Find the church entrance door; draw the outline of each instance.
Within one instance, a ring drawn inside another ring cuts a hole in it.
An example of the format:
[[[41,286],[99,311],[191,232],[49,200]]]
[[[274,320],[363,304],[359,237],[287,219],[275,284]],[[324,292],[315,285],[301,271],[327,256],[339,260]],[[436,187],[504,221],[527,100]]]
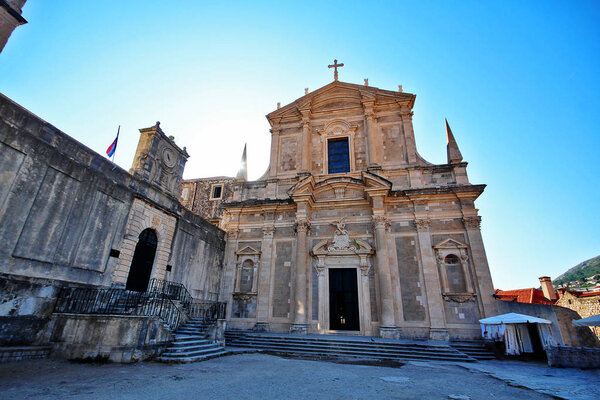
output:
[[[330,330],[337,330],[360,331],[360,326],[357,277],[357,269],[351,268],[329,268],[329,274]]]
[[[140,233],[138,242],[135,249],[125,289],[130,290],[143,292],[147,290],[148,285],[150,278],[155,257],[157,245],[157,237],[153,229],[146,229]]]

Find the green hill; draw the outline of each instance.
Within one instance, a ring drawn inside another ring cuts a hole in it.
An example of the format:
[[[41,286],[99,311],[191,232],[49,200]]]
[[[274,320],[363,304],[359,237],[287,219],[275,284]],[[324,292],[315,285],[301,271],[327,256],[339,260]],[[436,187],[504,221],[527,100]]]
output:
[[[585,278],[593,276],[600,273],[600,255],[583,262],[568,270],[564,273],[557,277],[553,282],[554,285],[558,285],[569,282],[578,280],[582,282]]]

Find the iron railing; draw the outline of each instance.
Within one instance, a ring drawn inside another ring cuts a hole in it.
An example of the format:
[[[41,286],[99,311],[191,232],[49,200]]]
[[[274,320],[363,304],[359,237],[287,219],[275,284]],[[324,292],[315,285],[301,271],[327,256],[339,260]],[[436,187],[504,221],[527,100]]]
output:
[[[191,303],[193,299],[191,295],[187,289],[183,284],[164,280],[162,279],[153,278],[150,282],[148,287],[148,291],[152,293],[160,293],[166,295],[170,299],[175,301],[179,301],[184,308],[188,310]]]
[[[226,303],[220,302],[198,300],[194,300],[190,305],[190,308],[188,314],[190,318],[201,319],[207,322],[213,322],[219,319],[224,319],[226,314]]]
[[[170,329],[174,330],[187,320],[187,315],[169,297],[162,293],[144,292],[138,292],[121,289],[87,288],[62,288],[59,293],[54,311],[58,313],[105,314],[151,316],[158,316],[168,325]]]

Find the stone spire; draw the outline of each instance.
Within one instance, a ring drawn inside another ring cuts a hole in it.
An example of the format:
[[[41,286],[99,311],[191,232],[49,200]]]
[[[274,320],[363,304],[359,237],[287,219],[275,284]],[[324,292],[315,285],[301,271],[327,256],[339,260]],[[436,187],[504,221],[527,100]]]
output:
[[[237,174],[236,178],[242,180],[246,181],[248,180],[247,175],[247,157],[246,148],[247,144],[245,144],[242,157],[241,162],[240,168]]]
[[[447,159],[448,164],[457,163],[462,162],[463,158],[448,123],[447,118],[445,121],[446,125],[447,139]]]

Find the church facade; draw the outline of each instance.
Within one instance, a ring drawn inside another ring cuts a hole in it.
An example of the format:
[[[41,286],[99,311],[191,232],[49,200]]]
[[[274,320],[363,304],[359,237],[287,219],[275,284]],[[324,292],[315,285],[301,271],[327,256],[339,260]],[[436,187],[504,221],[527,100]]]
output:
[[[183,181],[179,195],[183,205],[227,231],[224,265],[219,293],[220,300],[228,303],[227,319],[229,328],[262,331],[302,333],[340,333],[398,338],[464,339],[480,337],[478,319],[494,314],[493,287],[480,230],[480,217],[474,203],[486,186],[469,182],[464,161],[448,124],[447,164],[435,165],[423,160],[416,148],[412,120],[415,95],[400,91],[391,91],[337,81],[337,75],[334,81],[266,115],[271,127],[270,165],[266,173],[257,181],[248,181],[244,170],[235,178],[220,177]]]

